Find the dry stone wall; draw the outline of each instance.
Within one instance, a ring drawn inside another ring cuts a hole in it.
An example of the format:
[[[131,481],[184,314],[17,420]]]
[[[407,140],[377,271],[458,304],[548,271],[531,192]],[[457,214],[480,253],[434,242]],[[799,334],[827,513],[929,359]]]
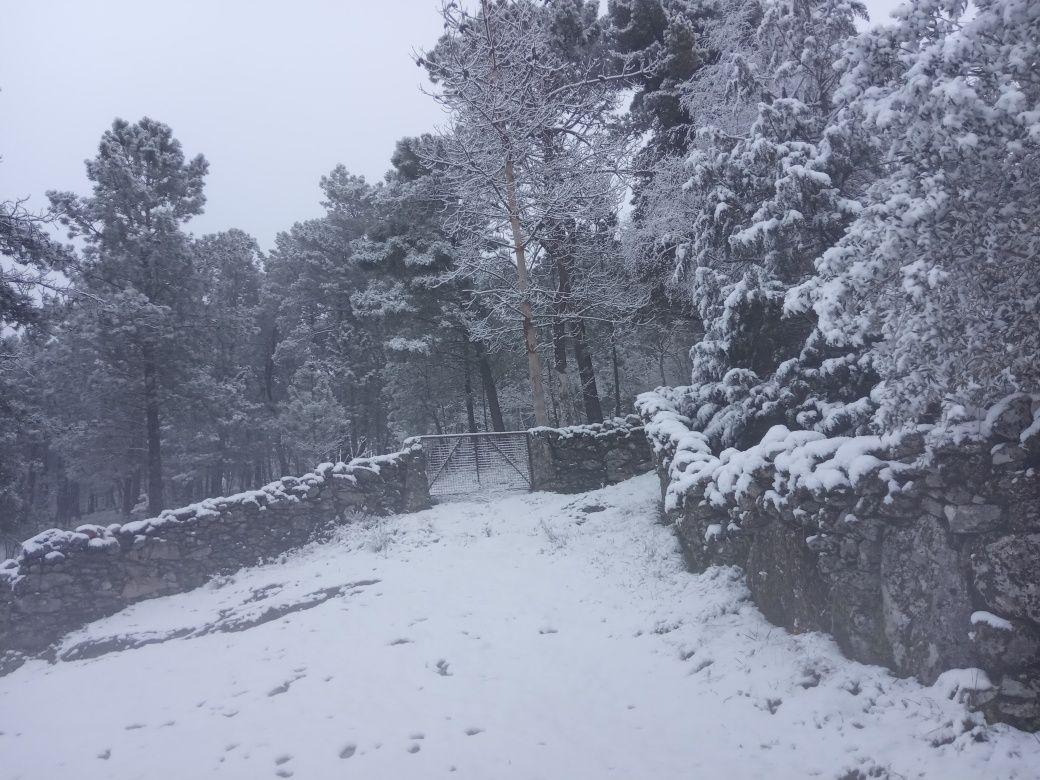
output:
[[[50,529],[26,541],[18,558],[0,563],[0,672],[19,663],[25,655],[43,652],[63,634],[140,600],[189,590],[206,582],[210,577],[269,559],[308,542],[334,524],[346,522],[357,512],[380,514],[415,511],[430,505],[421,447],[412,446],[399,453],[336,464],[326,463],[304,477],[286,477],[259,490],[204,501],[184,508],[164,511],[158,517],[109,526],[85,525],[73,531]]]
[[[310,474],[278,480],[260,489],[162,512],[158,517],[109,526],[83,525],[73,531],[50,529],[24,542],[20,556],[0,563],[0,673],[19,665],[27,655],[47,654],[61,636],[93,620],[109,615],[137,601],[186,591],[202,585],[213,576],[267,560],[313,540],[331,526],[348,521],[355,511],[383,514],[416,511],[431,505],[421,445],[414,440],[400,453],[337,464],[323,464]],[[570,493],[598,488],[653,469],[653,456],[638,416],[593,425],[531,431],[533,489]]]
[[[1033,730],[1040,729],[1040,396],[1013,395],[991,409],[985,417],[942,427],[925,426],[897,436],[832,437],[775,426],[754,448],[716,452],[664,392],[641,395],[637,404],[654,447],[666,513],[675,526],[691,567],[697,571],[715,563],[743,566],[753,598],[768,619],[793,631],[819,630],[831,633],[849,657],[883,665],[931,684],[947,669],[978,669],[969,698],[991,718]]]
[[[529,431],[529,444],[531,453],[532,489],[563,493],[576,493],[599,488],[654,470],[653,454],[643,428],[642,422],[638,416],[630,415],[624,418],[619,417],[600,423],[559,428],[536,428]]]

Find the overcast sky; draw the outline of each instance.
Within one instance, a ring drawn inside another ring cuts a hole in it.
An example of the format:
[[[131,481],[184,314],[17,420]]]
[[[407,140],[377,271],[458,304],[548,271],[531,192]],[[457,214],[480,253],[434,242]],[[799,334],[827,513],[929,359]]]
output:
[[[434,0],[29,0],[0,0],[0,199],[29,196],[40,207],[49,188],[89,192],[83,161],[94,156],[101,134],[117,116],[134,122],[145,115],[169,124],[189,156],[201,153],[210,161],[206,213],[189,224],[196,235],[237,226],[256,236],[265,250],[271,247],[275,234],[299,220],[321,215],[319,178],[338,163],[373,180],[383,176],[396,139],[432,129],[440,118],[440,107],[419,91],[423,73],[409,57],[412,49],[432,46],[441,30]],[[897,0],[867,0],[873,20],[880,21]]]

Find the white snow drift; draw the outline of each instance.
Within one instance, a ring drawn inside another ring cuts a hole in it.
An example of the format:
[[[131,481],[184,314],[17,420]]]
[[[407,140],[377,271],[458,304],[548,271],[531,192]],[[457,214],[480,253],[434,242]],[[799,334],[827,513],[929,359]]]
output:
[[[523,495],[486,503],[457,503],[346,528],[332,540],[188,593],[141,603],[65,638],[60,662],[33,661],[0,681],[0,776],[7,778],[392,778],[666,778],[1035,778],[1040,764],[1040,740],[1006,726],[988,726],[957,702],[962,689],[987,684],[981,672],[955,670],[930,688],[842,658],[832,641],[819,634],[790,635],[768,624],[750,602],[737,570],[715,569],[699,576],[686,573],[670,530],[656,524],[656,477],[650,475],[583,496]]]

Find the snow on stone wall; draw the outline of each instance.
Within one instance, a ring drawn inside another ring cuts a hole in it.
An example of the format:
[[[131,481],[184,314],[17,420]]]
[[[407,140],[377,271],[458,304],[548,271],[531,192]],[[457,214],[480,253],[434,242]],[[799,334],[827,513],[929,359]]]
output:
[[[162,512],[158,517],[109,526],[83,525],[74,531],[49,529],[24,542],[20,557],[0,563],[0,673],[19,662],[19,654],[40,652],[64,633],[143,599],[185,591],[203,584],[213,576],[257,563],[309,542],[331,525],[348,521],[354,511],[381,514],[419,510],[430,505],[421,447],[415,445],[398,453],[336,464],[326,463],[302,477],[285,477],[258,490],[205,500],[189,506]]]
[[[657,462],[666,514],[674,523],[692,569],[718,564],[742,565],[755,602],[770,620],[793,631],[818,630],[832,633],[847,654],[860,661],[882,664],[930,684],[948,669],[977,667],[986,670],[994,686],[975,700],[990,718],[1040,730],[1040,397],[1016,393],[995,406],[983,417],[940,426],[923,426],[891,436],[832,437],[775,426],[754,447],[714,452],[668,389],[642,395],[636,402]]]
[[[604,422],[560,428],[539,427],[529,430],[529,445],[531,449],[532,489],[563,493],[576,493],[600,488],[651,471],[654,467],[654,460],[640,418],[634,415],[623,418],[618,417]]]

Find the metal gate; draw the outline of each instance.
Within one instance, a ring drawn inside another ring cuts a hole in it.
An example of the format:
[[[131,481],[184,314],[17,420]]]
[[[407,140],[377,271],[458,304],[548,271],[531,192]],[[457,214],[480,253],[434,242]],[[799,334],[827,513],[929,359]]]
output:
[[[420,436],[425,457],[428,483],[431,496],[443,496],[483,492],[488,493],[531,489],[530,455],[527,432],[496,432],[491,433]]]

